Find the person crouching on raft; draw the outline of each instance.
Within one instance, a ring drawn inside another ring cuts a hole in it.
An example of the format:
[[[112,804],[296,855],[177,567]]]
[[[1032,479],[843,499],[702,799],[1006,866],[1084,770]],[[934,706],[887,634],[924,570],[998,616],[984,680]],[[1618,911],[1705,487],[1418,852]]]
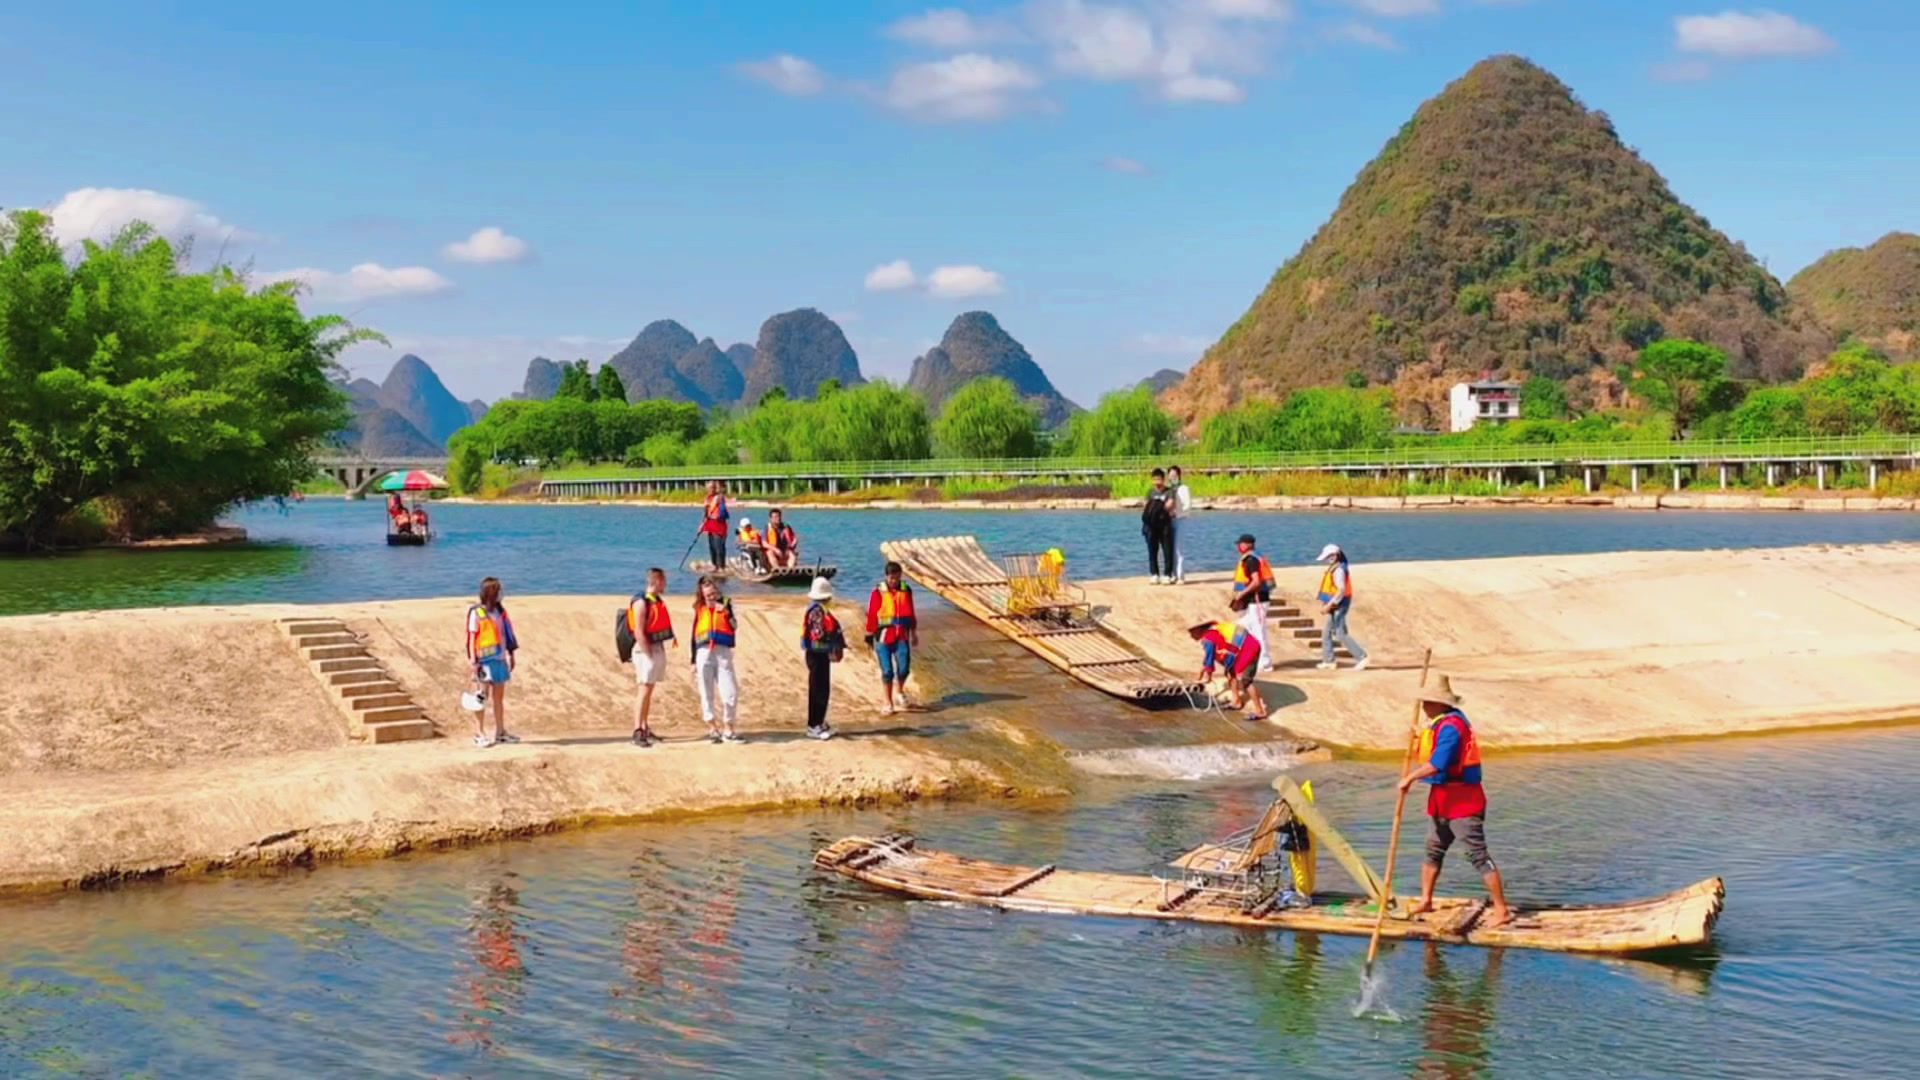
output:
[[[518,743],[520,739],[506,730],[504,715],[505,688],[512,675],[518,644],[511,621],[501,601],[502,585],[497,578],[488,576],[481,583],[477,603],[469,607],[466,628],[466,654],[472,669],[479,707],[474,710],[475,744],[484,748],[499,743]],[[484,721],[486,700],[491,697],[494,715],[494,734],[490,737],[486,734]]]
[[[1414,783],[1423,781],[1430,785],[1427,807],[1432,829],[1425,851],[1420,898],[1412,914],[1432,912],[1435,889],[1447,850],[1458,839],[1466,848],[1469,860],[1481,875],[1491,901],[1491,914],[1477,925],[1483,928],[1496,928],[1512,921],[1499,871],[1488,851],[1484,828],[1487,803],[1482,783],[1481,761],[1476,738],[1447,677],[1441,676],[1434,690],[1422,694],[1420,702],[1425,719],[1420,735],[1419,764],[1403,776],[1398,786],[1403,796]]]
[[[831,665],[843,659],[845,644],[844,634],[837,619],[828,609],[833,596],[831,584],[826,577],[814,577],[808,596],[811,602],[804,615],[801,642],[808,674],[807,713],[807,736],[819,740],[831,739],[835,732],[826,720],[831,690]]]
[[[708,482],[702,522],[699,532],[707,537],[711,569],[716,572],[724,571],[726,560],[727,527],[729,512],[722,485],[718,480],[712,480]]]
[[[906,682],[910,673],[912,649],[918,645],[917,622],[911,588],[902,581],[903,568],[898,561],[890,561],[885,564],[883,581],[872,590],[867,608],[865,641],[874,649],[882,678],[885,698],[884,712],[888,714],[907,707]]]
[[[766,537],[767,555],[770,565],[775,568],[792,568],[798,565],[798,540],[795,531],[785,522],[781,509],[771,509],[769,513],[769,523]]]
[[[754,526],[750,517],[743,516],[737,534],[737,539],[741,552],[750,566],[756,570],[761,570],[767,567],[765,540]]]
[[[710,741],[716,744],[741,742],[735,731],[738,707],[738,684],[733,662],[733,652],[736,640],[736,624],[732,603],[723,595],[718,577],[707,575],[699,579],[694,607],[690,642],[703,719],[708,729]]]
[[[663,681],[666,669],[666,647],[675,637],[669,612],[663,597],[667,585],[664,569],[656,567],[649,570],[645,592],[631,599],[626,614],[628,630],[635,644],[631,659],[638,688],[633,715],[632,744],[645,748],[657,741],[650,727],[650,709],[655,687]]]
[[[1242,626],[1225,621],[1197,623],[1189,628],[1190,637],[1204,645],[1203,665],[1199,680],[1203,685],[1211,681],[1217,659],[1227,677],[1233,696],[1233,707],[1247,710],[1254,720],[1267,720],[1268,709],[1253,682],[1263,650],[1259,642]]]

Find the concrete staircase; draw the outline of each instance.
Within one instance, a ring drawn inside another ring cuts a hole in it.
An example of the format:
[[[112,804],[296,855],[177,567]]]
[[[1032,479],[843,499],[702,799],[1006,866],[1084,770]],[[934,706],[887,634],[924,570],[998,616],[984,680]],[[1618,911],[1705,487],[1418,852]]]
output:
[[[1317,657],[1319,653],[1322,631],[1316,619],[1304,613],[1300,607],[1277,599],[1269,604],[1269,640],[1276,641],[1275,653],[1277,662],[1279,652],[1277,640],[1289,636]],[[1344,645],[1335,644],[1335,659],[1352,660],[1352,655]]]
[[[312,615],[281,620],[280,626],[347,717],[351,736],[375,744],[431,738],[437,733],[432,722],[370,652],[360,638],[340,620]]]

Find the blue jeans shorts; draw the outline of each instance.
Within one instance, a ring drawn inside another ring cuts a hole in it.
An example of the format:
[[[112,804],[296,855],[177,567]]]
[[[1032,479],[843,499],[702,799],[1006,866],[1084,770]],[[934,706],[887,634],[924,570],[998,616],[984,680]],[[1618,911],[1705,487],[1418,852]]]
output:
[[[911,664],[911,650],[909,640],[903,636],[891,646],[877,639],[874,646],[883,682],[905,682],[909,676]]]
[[[477,662],[481,681],[492,684],[504,684],[510,680],[511,674],[507,661],[502,657],[496,657]]]

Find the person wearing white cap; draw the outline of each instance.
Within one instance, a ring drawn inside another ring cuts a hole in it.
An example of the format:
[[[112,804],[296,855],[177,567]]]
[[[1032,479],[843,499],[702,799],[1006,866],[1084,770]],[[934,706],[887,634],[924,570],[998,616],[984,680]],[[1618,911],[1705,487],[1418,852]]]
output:
[[[1345,647],[1355,660],[1354,670],[1364,670],[1368,665],[1368,654],[1348,631],[1347,622],[1353,596],[1352,576],[1346,553],[1337,545],[1329,543],[1321,550],[1318,561],[1326,564],[1318,591],[1318,600],[1327,619],[1322,636],[1322,660],[1317,666],[1324,671],[1338,667],[1335,657],[1335,641]]]
[[[839,622],[829,609],[833,596],[831,582],[825,577],[815,577],[808,594],[810,603],[803,618],[802,646],[808,672],[807,737],[822,740],[831,738],[834,733],[826,719],[830,697],[832,665],[844,657],[845,637]]]
[[[767,569],[765,541],[763,537],[753,525],[750,517],[743,516],[737,532],[737,538],[742,555],[747,559],[749,565],[756,570]]]

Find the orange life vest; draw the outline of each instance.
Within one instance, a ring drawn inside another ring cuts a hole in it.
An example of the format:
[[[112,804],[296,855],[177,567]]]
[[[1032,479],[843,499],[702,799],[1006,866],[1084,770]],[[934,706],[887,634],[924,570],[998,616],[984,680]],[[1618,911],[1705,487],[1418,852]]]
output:
[[[913,615],[910,589],[903,584],[899,590],[889,589],[884,582],[875,587],[880,599],[876,616],[878,628],[892,627],[905,625]]]
[[[750,525],[743,525],[738,531],[738,541],[744,546],[757,546],[762,545],[762,538],[760,533]]]
[[[1257,583],[1263,596],[1270,593],[1276,582],[1269,562],[1255,550],[1242,554],[1236,565],[1234,584],[1235,592],[1240,592]],[[1249,577],[1246,564],[1248,556],[1255,558],[1257,568],[1255,577]]]
[[[717,493],[706,497],[705,517],[709,520],[718,521],[725,520],[727,515],[725,508],[725,496]]]
[[[731,601],[724,598],[717,607],[711,607],[702,602],[697,602],[694,610],[693,647],[697,649],[709,645],[732,647],[735,643],[735,623]]]
[[[1222,648],[1229,658],[1236,657],[1246,645],[1248,635],[1243,627],[1233,622],[1222,621],[1215,624],[1214,630],[1223,640]]]
[[[480,661],[496,658],[503,653],[505,637],[511,632],[506,627],[511,624],[503,607],[496,615],[475,604],[470,609],[470,618],[475,613],[479,615],[478,625],[473,634],[472,646],[473,660]]]
[[[1351,601],[1353,594],[1352,572],[1350,565],[1346,565],[1344,559],[1333,564],[1329,564],[1323,574],[1318,593],[1319,600],[1323,605],[1338,598],[1344,601]],[[1346,571],[1342,588],[1336,593],[1335,568],[1345,566]]]
[[[642,596],[642,608],[645,614],[643,623],[637,622],[631,603],[628,608],[627,618],[629,631],[635,640],[652,643],[669,641],[675,638],[668,609],[660,597],[650,592]]]
[[[1470,723],[1460,710],[1450,709],[1424,726],[1421,730],[1418,751],[1420,761],[1429,761],[1433,755],[1437,731],[1441,726],[1450,722],[1457,724],[1461,737],[1461,752],[1459,758],[1447,772],[1444,782],[1453,783],[1463,782],[1466,769],[1482,764],[1477,741]]]

